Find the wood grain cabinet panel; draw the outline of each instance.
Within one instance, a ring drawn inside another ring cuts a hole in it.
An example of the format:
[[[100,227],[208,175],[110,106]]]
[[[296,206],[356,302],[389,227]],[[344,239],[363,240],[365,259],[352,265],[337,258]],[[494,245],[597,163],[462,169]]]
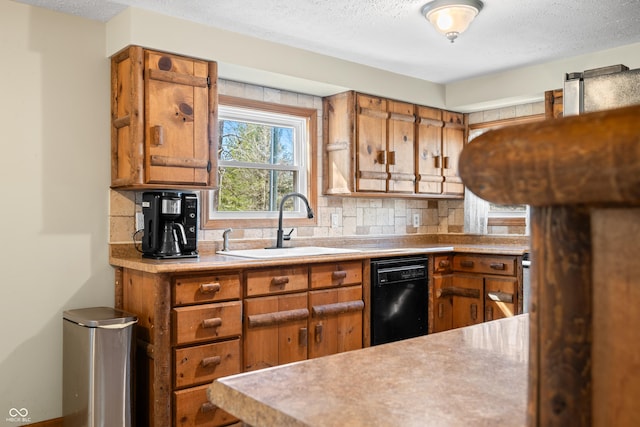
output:
[[[217,136],[217,63],[192,58],[144,49],[138,46],[130,46],[115,54],[111,59],[111,139],[112,187],[137,189],[174,187],[191,188],[203,188],[215,186],[216,171],[212,164],[216,160],[215,144],[209,144]]]
[[[241,335],[242,329],[242,313],[240,300],[222,303],[207,304],[185,307],[180,307],[173,309],[174,342],[178,345],[205,341]]]
[[[174,279],[173,304],[177,306],[193,304],[198,304],[219,301],[239,299],[241,290],[240,276],[237,272],[232,274],[183,276]]]
[[[314,265],[311,266],[311,289],[331,287],[344,286],[362,283],[362,261],[353,261],[351,262],[345,262]]]
[[[307,290],[308,286],[308,269],[305,265],[304,267],[286,267],[251,270],[246,273],[246,293],[248,297],[253,296],[273,294],[295,291]]]
[[[458,174],[457,163],[466,139],[467,131],[466,115],[350,91],[323,98],[324,120],[324,194],[372,193],[371,195],[390,197],[394,194],[402,194],[406,197],[434,197],[461,198],[464,194],[464,186]]]
[[[174,350],[174,355],[175,387],[179,388],[206,383],[210,382],[217,378],[237,373],[241,371],[240,352],[240,339],[218,342],[192,347],[179,348]]]
[[[183,390],[178,390],[173,393],[173,402],[175,409],[175,413],[173,425],[177,427],[215,427],[228,425],[239,420],[225,411],[210,403],[207,397],[208,384]]]

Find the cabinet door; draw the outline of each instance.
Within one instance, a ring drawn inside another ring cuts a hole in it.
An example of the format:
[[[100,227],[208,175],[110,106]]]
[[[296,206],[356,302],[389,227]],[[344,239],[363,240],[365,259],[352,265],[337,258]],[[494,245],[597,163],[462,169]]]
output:
[[[245,371],[249,371],[306,359],[307,355],[307,325],[309,314],[307,307],[307,292],[293,294],[245,299],[244,346],[244,365]]]
[[[444,124],[442,120],[442,111],[438,109],[425,107],[417,107],[416,161],[417,165],[417,181],[416,192],[420,193],[441,194],[443,190],[443,175],[442,128]]]
[[[387,100],[380,98],[358,94],[357,99],[357,164],[356,179],[357,191],[368,191],[385,192],[388,177],[387,170]]]
[[[515,312],[515,307],[517,283],[517,278],[487,278],[485,280],[485,320],[488,321],[513,316]]]
[[[392,101],[388,101],[389,116],[388,123],[388,151],[387,155],[388,163],[389,181],[388,192],[399,192],[414,193],[415,171],[414,146],[415,140],[415,124],[414,105],[406,103]]]
[[[209,64],[204,61],[156,52],[145,51],[145,153],[145,170],[147,183],[161,183],[207,185],[209,177],[208,107],[209,99],[208,84]]]
[[[309,328],[311,335],[309,350],[309,358],[317,357],[362,348],[362,326],[364,303],[362,299],[362,286],[350,286],[350,287],[309,292],[309,304],[311,308],[311,316],[309,322]]]
[[[465,140],[465,127],[463,114],[443,111],[443,119],[444,123],[443,134],[443,168],[444,182],[443,193],[449,195],[464,195],[464,185],[458,174],[458,160],[464,146]]]
[[[453,287],[453,275],[435,275],[432,277],[433,281],[434,303],[434,313],[433,317],[434,321],[432,328],[433,333],[452,329],[453,313],[453,296],[443,291],[444,289]]]
[[[484,322],[483,288],[484,282],[483,277],[473,276],[453,275],[453,289],[452,294],[453,313],[452,328],[458,328]]]

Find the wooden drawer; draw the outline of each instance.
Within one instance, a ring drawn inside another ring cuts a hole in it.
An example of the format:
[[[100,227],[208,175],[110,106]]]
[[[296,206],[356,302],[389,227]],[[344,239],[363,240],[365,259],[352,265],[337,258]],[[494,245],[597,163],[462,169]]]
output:
[[[193,306],[174,308],[172,312],[173,318],[173,343],[177,345],[236,336],[241,335],[242,323],[242,313],[240,300],[222,303],[206,304]]]
[[[453,255],[434,255],[433,260],[433,274],[446,274],[452,272],[453,264]]]
[[[298,267],[286,268],[282,268],[274,268],[259,270],[251,270],[246,273],[247,291],[247,296],[253,296],[282,293],[292,291],[308,290],[308,267]]]
[[[224,376],[239,373],[241,369],[240,356],[240,339],[220,342],[193,347],[183,348],[174,350],[175,387],[178,388],[200,384],[209,383],[215,379]]]
[[[311,288],[317,288],[334,287],[358,284],[362,283],[362,262],[358,261],[353,262],[335,263],[315,265],[311,267]]]
[[[455,271],[460,271],[464,272],[490,274],[497,275],[514,276],[516,273],[516,256],[500,256],[466,255],[455,255],[453,258],[453,267]]]
[[[235,417],[219,408],[208,401],[207,392],[208,384],[174,392],[174,404],[175,412],[174,425],[177,427],[216,427],[230,424],[238,421]]]
[[[176,306],[236,299],[240,299],[240,277],[239,273],[214,275],[176,277],[174,280],[173,299],[172,304]]]

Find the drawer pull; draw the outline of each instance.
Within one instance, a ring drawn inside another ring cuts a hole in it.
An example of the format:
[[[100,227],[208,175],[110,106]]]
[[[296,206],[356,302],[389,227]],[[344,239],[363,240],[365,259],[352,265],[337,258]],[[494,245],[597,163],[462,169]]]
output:
[[[315,327],[315,342],[319,344],[320,343],[322,342],[322,338],[323,326],[322,324],[317,324]]]
[[[209,318],[211,319],[206,319],[202,320],[202,328],[213,328],[218,327],[222,325],[222,319],[220,318]]]
[[[478,289],[463,288],[457,287],[446,287],[448,288],[438,289],[436,293],[436,297],[439,298],[453,296],[471,298],[480,298],[480,290]]]
[[[513,303],[514,299],[513,294],[497,291],[492,291],[487,293],[487,298],[493,301],[505,303]]]
[[[287,276],[275,276],[277,277],[273,277],[271,281],[271,285],[276,286],[280,286],[285,285],[289,283],[289,277]]]
[[[347,276],[347,272],[342,270],[340,271],[336,271],[332,272],[332,277],[334,280],[338,280],[345,279]]]
[[[473,268],[474,266],[474,261],[468,260],[463,260],[460,262],[460,266],[466,268]]]
[[[306,309],[298,309],[268,313],[263,314],[249,315],[248,318],[248,327],[253,327],[270,326],[292,321],[303,320],[309,318],[309,311]]]
[[[476,321],[478,316],[478,308],[477,304],[474,303],[470,305],[470,312],[471,320]]]
[[[440,269],[441,268],[448,268],[450,265],[450,261],[448,260],[440,260],[438,265]]]
[[[217,409],[217,406],[210,402],[206,402],[202,404],[200,408],[201,413],[206,413],[211,412]]]
[[[200,292],[204,294],[215,293],[220,291],[221,287],[220,283],[205,283],[200,285],[199,290]]]
[[[356,300],[354,301],[342,302],[323,305],[313,306],[312,309],[312,316],[315,317],[323,316],[338,315],[347,313],[351,312],[362,311],[364,308],[364,302],[361,300]]]
[[[207,357],[202,359],[201,364],[202,367],[205,368],[212,365],[219,365],[221,362],[221,357],[219,356],[213,356],[211,357]]]
[[[506,264],[504,263],[491,263],[490,266],[491,269],[498,270],[505,270],[506,268]]]

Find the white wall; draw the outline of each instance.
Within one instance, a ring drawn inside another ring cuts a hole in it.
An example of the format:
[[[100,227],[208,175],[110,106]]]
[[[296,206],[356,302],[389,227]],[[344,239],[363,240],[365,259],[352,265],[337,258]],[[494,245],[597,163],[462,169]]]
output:
[[[2,144],[0,163],[2,186],[0,209],[1,238],[0,243],[0,338],[0,425],[22,425],[8,420],[10,408],[27,408],[32,423],[61,416],[62,364],[62,312],[66,309],[101,305],[113,306],[113,272],[108,263],[108,190],[110,179],[109,62],[105,55],[105,24],[55,13],[5,0],[0,0],[0,7],[0,140]]]

